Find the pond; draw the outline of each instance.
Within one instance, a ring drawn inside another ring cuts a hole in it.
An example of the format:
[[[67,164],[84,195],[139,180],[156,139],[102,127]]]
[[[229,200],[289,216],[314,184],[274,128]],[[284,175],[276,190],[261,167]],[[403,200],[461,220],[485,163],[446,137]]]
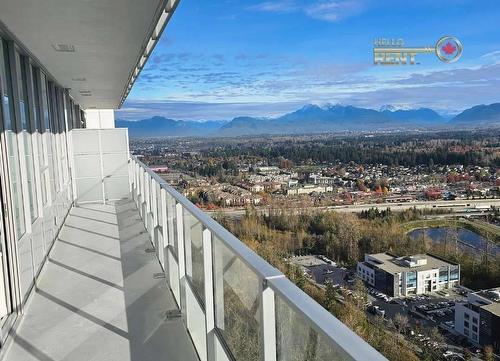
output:
[[[483,251],[486,247],[488,241],[483,237],[473,231],[463,228],[458,228],[456,231],[457,232],[459,244],[459,248],[463,250],[469,250],[474,249]],[[434,227],[430,228],[425,228],[415,229],[407,234],[413,239],[418,239],[424,234],[434,242],[441,243],[445,241],[446,237],[455,232],[455,230],[449,227]],[[491,242],[490,243],[490,253],[494,255],[500,255],[500,246]]]

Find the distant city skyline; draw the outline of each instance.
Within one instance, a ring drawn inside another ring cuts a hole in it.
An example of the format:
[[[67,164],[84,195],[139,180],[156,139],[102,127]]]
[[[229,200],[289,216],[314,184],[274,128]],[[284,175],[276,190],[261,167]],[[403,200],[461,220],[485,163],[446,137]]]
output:
[[[312,0],[305,4],[295,0],[258,1],[218,0],[210,1],[182,1],[124,105],[117,113],[117,118],[135,120],[157,115],[183,120],[224,120],[239,116],[275,116],[294,110],[307,103],[340,103],[377,109],[388,104],[405,107],[429,107],[443,114],[453,114],[474,105],[500,102],[500,31],[498,24],[500,5],[492,1],[437,1],[424,0],[410,4],[403,4],[399,1],[347,0]],[[413,66],[374,66],[372,49],[375,38],[403,38],[408,46],[433,46],[442,35],[455,35],[464,45],[463,57],[455,64],[445,64],[432,55],[421,55],[416,58],[422,64]]]

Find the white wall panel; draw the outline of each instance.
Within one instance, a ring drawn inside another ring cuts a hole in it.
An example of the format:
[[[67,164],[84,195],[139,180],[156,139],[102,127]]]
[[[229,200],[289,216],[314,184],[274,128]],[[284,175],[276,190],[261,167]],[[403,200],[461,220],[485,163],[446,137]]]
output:
[[[128,166],[129,154],[127,129],[72,129],[71,134],[71,141],[73,152],[72,157],[75,198],[76,202],[103,202],[120,199],[129,195],[129,171]]]
[[[31,243],[31,234],[26,234],[17,242],[18,252],[19,271],[19,275],[21,286],[21,290],[22,298],[26,299],[27,295],[33,284],[34,280],[33,266],[32,262]]]
[[[32,230],[32,242],[33,260],[34,270],[35,276],[40,269],[42,265],[45,254],[44,236],[43,227],[43,221],[40,217],[33,223]]]

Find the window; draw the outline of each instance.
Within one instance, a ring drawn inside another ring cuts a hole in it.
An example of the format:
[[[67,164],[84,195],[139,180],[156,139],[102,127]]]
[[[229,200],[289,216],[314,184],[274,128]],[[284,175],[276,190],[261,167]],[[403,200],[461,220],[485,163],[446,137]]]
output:
[[[454,265],[450,266],[450,279],[451,281],[458,280],[459,278],[459,266],[457,265]]]
[[[464,313],[464,318],[468,320],[470,317],[468,313]]]
[[[50,192],[52,196],[50,200],[54,201],[56,196],[55,179],[54,148],[54,135],[52,132],[52,127],[50,119],[52,114],[51,110],[49,94],[48,85],[45,74],[41,73],[41,82],[40,82],[42,98],[42,102],[44,118],[44,145],[46,149],[48,161],[48,174],[46,174],[46,180],[49,185]]]
[[[446,266],[442,267],[440,267],[439,272],[439,282],[448,282],[448,267]]]
[[[45,110],[41,99],[40,76],[40,72],[38,68],[34,67],[32,69],[32,75],[34,91],[34,104],[35,110],[33,115],[35,128],[38,133],[38,137],[37,141],[38,147],[38,158],[40,170],[41,193],[42,205],[46,205],[48,200],[47,193],[48,192],[47,185],[47,161],[45,153],[46,149],[44,145],[44,128],[43,123]]]
[[[467,336],[469,336],[469,330],[468,329],[464,329],[464,334]]]
[[[478,319],[475,317],[473,317],[472,322],[476,324],[478,323]]]
[[[407,288],[417,287],[416,286],[416,281],[417,277],[416,272],[407,272],[406,275],[406,284]]]
[[[465,328],[469,328],[469,322],[468,321],[464,321],[464,326]]]
[[[19,104],[21,121],[22,137],[24,145],[24,154],[26,170],[26,174],[28,189],[29,209],[32,223],[38,216],[38,209],[37,205],[34,172],[34,167],[32,147],[32,141],[31,132],[32,128],[30,120],[30,113],[28,95],[27,73],[28,69],[26,66],[26,59],[17,53],[15,57],[19,99]]]
[[[21,186],[21,180],[19,158],[17,138],[14,114],[14,105],[12,99],[12,88],[11,69],[8,55],[9,51],[9,47],[8,43],[0,38],[0,72],[2,75],[3,82],[2,86],[3,92],[2,96],[5,134],[7,143],[8,165],[10,180],[10,186],[14,218],[16,239],[18,239],[25,233],[26,229],[23,201],[23,196]]]
[[[478,329],[479,328],[475,325],[472,326],[472,331],[477,333]]]
[[[44,158],[44,165],[42,175],[42,186],[45,182],[45,187],[47,194],[47,196],[44,204],[46,204],[48,199],[48,193],[52,194],[51,200],[54,200],[55,191],[54,184],[54,167],[52,155],[52,136],[50,124],[49,101],[47,90],[47,80],[44,73],[40,72],[40,90],[42,114],[43,118],[40,122],[43,127],[42,139]]]

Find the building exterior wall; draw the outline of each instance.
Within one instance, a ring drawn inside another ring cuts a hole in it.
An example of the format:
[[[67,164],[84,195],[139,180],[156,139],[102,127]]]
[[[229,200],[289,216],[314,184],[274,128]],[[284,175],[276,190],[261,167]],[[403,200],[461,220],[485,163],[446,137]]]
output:
[[[115,128],[115,118],[113,109],[85,109],[86,128],[91,129],[104,129]]]
[[[416,270],[409,267],[407,271],[393,274],[377,267],[370,267],[363,262],[359,262],[357,266],[357,274],[361,279],[382,292],[393,297],[397,297],[401,296],[405,297],[414,294],[418,295],[427,293],[436,292],[448,288],[450,288],[459,283],[459,265],[453,265],[445,266],[440,269],[436,268],[425,270]],[[365,261],[375,261],[377,260],[369,255],[365,255]]]
[[[362,262],[358,262],[357,269],[357,273],[360,278],[372,286],[375,286],[375,270],[367,266]]]
[[[479,313],[467,307],[467,305],[457,303],[455,307],[455,331],[468,338],[472,342],[478,344],[480,343],[479,334],[479,330],[480,318]]]
[[[479,311],[480,322],[479,333],[479,343],[482,345],[492,345],[494,349],[497,353],[500,353],[500,316],[499,316],[481,308]]]
[[[17,319],[17,310],[21,311],[32,289],[56,237],[73,202],[73,198],[70,163],[68,150],[71,146],[68,135],[72,128],[81,128],[85,120],[79,107],[71,98],[67,90],[62,87],[52,78],[12,40],[0,29],[0,81],[1,163],[2,200],[7,206],[2,212],[6,226],[2,240],[1,266],[3,265],[0,281],[4,290],[5,298],[0,297],[1,308],[8,315],[2,314],[2,328],[8,322],[7,329],[12,326],[11,319]],[[12,217],[4,217],[7,213]]]

